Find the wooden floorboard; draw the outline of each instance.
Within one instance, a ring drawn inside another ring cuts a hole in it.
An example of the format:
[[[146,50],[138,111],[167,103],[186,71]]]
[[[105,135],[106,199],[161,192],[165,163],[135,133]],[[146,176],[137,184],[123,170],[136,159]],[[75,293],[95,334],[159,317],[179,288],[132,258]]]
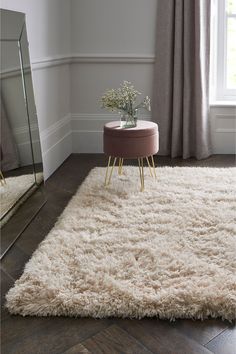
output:
[[[84,345],[79,343],[65,351],[63,354],[93,354],[84,347]]]
[[[91,353],[104,354],[118,354],[122,353],[143,354],[152,354],[152,352],[147,349],[143,344],[118,326],[113,325],[97,334],[86,340],[83,344]]]
[[[172,323],[172,327],[174,327],[180,331],[182,333],[203,345],[207,344],[208,342],[228,328],[229,324],[227,321],[221,321],[214,319],[210,319],[206,321],[196,320],[197,321],[192,321],[188,319],[184,320],[178,321]]]
[[[23,319],[18,317],[14,320],[14,324],[12,327],[12,319],[5,321],[2,326],[2,331],[7,332],[3,339],[2,344],[3,353],[15,353],[24,354],[22,353],[42,354],[46,353],[55,354],[62,353],[72,346],[83,341],[101,331],[110,325],[111,321],[107,320],[82,319],[68,318],[28,318]]]
[[[229,328],[217,336],[209,342],[206,346],[209,350],[216,354],[229,354],[236,353],[236,331],[234,326],[231,327],[233,328]]]
[[[196,341],[187,336],[183,333],[175,328],[169,321],[164,321],[153,319],[143,319],[142,321],[132,320],[125,320],[119,323],[119,325],[138,340],[139,340],[149,349],[156,354],[181,354],[185,353],[192,354],[210,354],[210,351]]]
[[[125,353],[158,353],[162,354],[175,353],[188,354],[195,353],[236,354],[236,330],[234,324],[215,319],[203,321],[179,320],[172,322],[153,319],[132,320],[124,319],[110,319],[98,320],[86,318],[82,319],[50,317],[45,318],[14,316],[9,315],[6,309],[2,308],[2,354],[9,354],[60,354]],[[90,154],[84,155],[72,154],[64,163],[49,179],[46,184],[46,188],[48,196],[48,201],[1,262],[2,272],[1,280],[2,300],[3,306],[5,294],[17,278],[22,274],[24,266],[40,242],[44,239],[79,186],[92,168],[96,166],[106,166],[106,158],[102,155],[94,155]],[[218,155],[202,161],[191,159],[185,160],[160,157],[156,159],[157,166],[193,166],[228,167],[235,166],[234,157],[229,155]]]

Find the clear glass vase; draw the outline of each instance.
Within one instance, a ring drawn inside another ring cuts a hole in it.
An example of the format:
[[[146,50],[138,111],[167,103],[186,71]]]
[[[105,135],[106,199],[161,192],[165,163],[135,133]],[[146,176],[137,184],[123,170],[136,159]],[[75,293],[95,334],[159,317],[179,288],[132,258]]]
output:
[[[134,115],[127,114],[129,113],[121,112],[120,113],[120,127],[123,128],[129,128],[136,127],[137,123],[137,113],[136,111]]]

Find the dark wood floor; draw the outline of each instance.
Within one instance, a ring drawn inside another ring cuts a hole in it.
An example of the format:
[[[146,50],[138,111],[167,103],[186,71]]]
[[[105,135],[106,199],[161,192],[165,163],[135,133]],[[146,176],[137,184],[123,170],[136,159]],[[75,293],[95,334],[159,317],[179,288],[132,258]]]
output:
[[[62,353],[66,354],[93,353],[105,353],[109,354],[118,353],[198,354],[202,353],[229,354],[236,354],[236,330],[234,324],[219,320],[196,321],[186,320],[179,320],[172,322],[154,319],[131,320],[113,319],[107,319],[97,320],[89,318],[83,319],[50,317],[46,318],[11,316],[6,310],[2,308],[2,354],[47,354]],[[5,294],[22,272],[25,264],[33,252],[48,233],[76,190],[93,166],[105,166],[105,158],[101,155],[77,155],[73,154],[64,163],[49,179],[46,184],[46,188],[48,195],[48,201],[28,227],[3,259],[1,264],[2,304]],[[226,167],[235,166],[234,156],[218,156],[200,162],[193,159],[184,161],[177,159],[172,160],[160,157],[157,159],[158,165],[162,165]]]

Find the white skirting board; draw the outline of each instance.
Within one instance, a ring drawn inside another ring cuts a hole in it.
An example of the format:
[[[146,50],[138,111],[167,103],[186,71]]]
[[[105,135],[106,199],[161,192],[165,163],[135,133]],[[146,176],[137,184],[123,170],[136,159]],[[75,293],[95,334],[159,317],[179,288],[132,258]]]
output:
[[[221,107],[211,107],[210,112],[211,128],[211,132],[213,151],[214,154],[236,154],[236,107],[231,107],[223,106]]]
[[[103,127],[106,122],[120,118],[116,115],[100,114],[72,114],[71,117],[72,139],[72,153],[101,153],[103,150]],[[213,154],[235,154],[236,150],[236,116],[234,107],[224,107],[211,108],[210,118],[211,122],[211,134]],[[143,116],[142,119],[146,120],[150,120],[150,116]]]
[[[105,114],[68,114],[57,122],[41,133],[41,140],[43,156],[44,170],[45,180],[56,170],[71,153],[103,153],[103,127],[106,122],[119,119],[119,115]],[[236,117],[234,113],[234,108],[212,108],[210,116],[211,122],[211,132],[213,148],[213,154],[234,154],[236,151]],[[150,116],[144,116],[139,119],[150,120]]]
[[[50,176],[64,161],[71,153],[71,134],[67,134],[56,144],[49,149],[43,156],[44,175],[44,179],[47,180]]]
[[[43,162],[44,172],[44,176],[45,180],[55,171],[72,152],[72,147],[71,126],[70,115],[68,115],[59,120],[59,121],[48,128],[41,133],[41,139]]]

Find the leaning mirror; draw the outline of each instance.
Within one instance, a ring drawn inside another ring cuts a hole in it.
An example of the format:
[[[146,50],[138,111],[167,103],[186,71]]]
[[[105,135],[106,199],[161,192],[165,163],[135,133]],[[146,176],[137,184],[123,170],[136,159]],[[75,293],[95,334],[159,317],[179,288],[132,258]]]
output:
[[[44,195],[40,187],[43,181],[42,158],[38,126],[31,71],[29,51],[25,20],[25,15],[22,13],[0,9],[1,31],[0,43],[1,63],[0,67],[1,105],[1,136],[0,155],[1,159],[0,180],[1,199],[0,216],[2,232],[1,245],[1,255],[4,255],[21,233],[45,201]],[[23,203],[37,191],[37,197],[34,196],[36,203],[31,202],[30,206],[23,208]]]

